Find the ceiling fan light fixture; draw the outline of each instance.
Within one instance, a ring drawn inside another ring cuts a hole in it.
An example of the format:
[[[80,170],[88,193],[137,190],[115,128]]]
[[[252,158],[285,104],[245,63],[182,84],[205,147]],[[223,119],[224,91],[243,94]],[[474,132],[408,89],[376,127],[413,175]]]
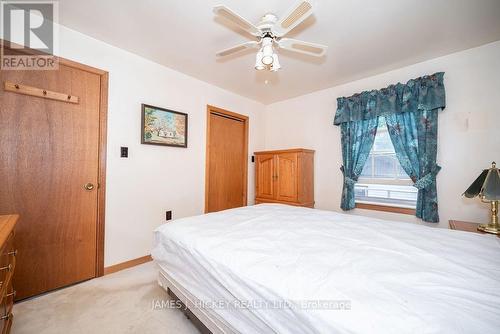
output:
[[[263,64],[268,66],[272,64],[273,62],[273,57],[270,55],[265,55],[267,56],[263,56],[262,61]]]
[[[262,63],[263,54],[262,51],[259,51],[256,56],[255,69],[258,70],[263,70],[267,67]]]
[[[262,57],[262,63],[265,65],[270,65],[272,64],[274,59],[273,60],[274,51],[271,43],[267,45],[264,45],[262,49],[263,56]]]
[[[273,72],[277,72],[281,67],[278,57],[277,53],[273,54],[273,62],[270,70]]]
[[[281,67],[275,49],[282,49],[315,57],[323,57],[327,51],[327,46],[284,37],[293,29],[304,21],[312,14],[313,8],[311,0],[295,0],[299,2],[291,8],[284,17],[280,18],[271,13],[266,13],[256,25],[255,25],[224,5],[219,5],[214,7],[214,12],[217,16],[231,21],[242,29],[255,37],[254,40],[238,44],[238,45],[220,51],[216,53],[216,57],[224,57],[239,53],[245,50],[252,49],[259,50],[256,57],[255,70],[269,70],[276,73]]]

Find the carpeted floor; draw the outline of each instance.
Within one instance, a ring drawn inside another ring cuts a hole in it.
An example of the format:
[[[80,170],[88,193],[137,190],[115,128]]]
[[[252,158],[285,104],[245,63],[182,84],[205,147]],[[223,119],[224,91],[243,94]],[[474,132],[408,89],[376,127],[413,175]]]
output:
[[[153,261],[145,264],[76,285],[16,304],[13,311],[14,315],[14,321],[11,333],[16,334],[27,333],[31,334],[74,333],[82,334],[95,333],[139,333],[143,334],[154,333],[161,333],[190,334],[199,332],[181,312],[176,309],[154,308],[154,305],[159,305],[158,301],[170,299],[165,291],[159,287],[156,281],[157,270]]]

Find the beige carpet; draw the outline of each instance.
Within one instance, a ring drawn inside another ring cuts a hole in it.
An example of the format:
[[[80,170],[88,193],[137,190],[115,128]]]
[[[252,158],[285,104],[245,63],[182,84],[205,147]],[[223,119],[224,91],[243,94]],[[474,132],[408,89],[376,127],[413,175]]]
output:
[[[92,280],[29,300],[14,305],[14,320],[12,333],[16,334],[27,333],[33,334],[58,333],[79,333],[83,334],[96,333],[172,333],[181,334],[199,333],[181,311],[174,309],[154,309],[155,301],[170,299],[165,291],[156,284],[157,270],[153,262],[145,264]]]

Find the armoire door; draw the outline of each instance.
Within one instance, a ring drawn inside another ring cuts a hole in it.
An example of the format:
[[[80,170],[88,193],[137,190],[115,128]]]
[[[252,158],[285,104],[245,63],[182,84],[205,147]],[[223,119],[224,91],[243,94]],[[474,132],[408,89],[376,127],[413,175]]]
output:
[[[281,153],[276,155],[276,200],[283,201],[289,201],[293,202],[298,200],[298,179],[297,175],[298,171],[298,157],[297,153]]]
[[[248,117],[220,109],[215,107],[209,106],[207,116],[207,150],[206,173],[206,203],[205,212],[213,212],[247,205],[247,171],[248,165],[247,156],[248,148],[247,144],[248,132]]]
[[[20,215],[16,230],[15,243],[17,249],[16,266],[13,284],[17,292],[16,299],[22,299],[88,279],[96,277],[98,256],[98,196],[100,137],[100,111],[101,75],[84,70],[75,65],[70,67],[60,62],[58,70],[38,71],[1,71],[0,106],[0,178],[2,186],[0,193],[0,214],[16,213]],[[3,87],[5,81],[61,93],[70,94],[79,98],[77,104],[5,91]]]
[[[275,155],[271,154],[262,154],[256,155],[256,180],[257,184],[256,189],[256,197],[266,199],[275,199],[275,181],[276,177],[275,168]]]

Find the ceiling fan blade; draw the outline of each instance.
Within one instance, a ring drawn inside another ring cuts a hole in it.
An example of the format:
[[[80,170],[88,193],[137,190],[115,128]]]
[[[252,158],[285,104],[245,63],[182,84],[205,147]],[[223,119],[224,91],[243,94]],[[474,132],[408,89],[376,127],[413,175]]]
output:
[[[217,58],[218,57],[222,57],[226,56],[251,48],[256,48],[259,46],[259,42],[255,41],[251,41],[249,42],[243,43],[233,47],[222,50],[216,53]]]
[[[312,4],[308,1],[303,0],[298,3],[290,9],[274,27],[274,32],[276,36],[281,37],[285,35],[294,28],[301,23],[308,17],[312,14],[313,9]]]
[[[312,56],[319,57],[323,56],[325,54],[328,47],[320,44],[306,42],[298,40],[287,38],[282,38],[278,43],[279,47],[288,50]]]
[[[244,30],[255,36],[261,36],[262,32],[254,25],[227,7],[223,5],[218,5],[213,8],[215,14],[229,20]]]

